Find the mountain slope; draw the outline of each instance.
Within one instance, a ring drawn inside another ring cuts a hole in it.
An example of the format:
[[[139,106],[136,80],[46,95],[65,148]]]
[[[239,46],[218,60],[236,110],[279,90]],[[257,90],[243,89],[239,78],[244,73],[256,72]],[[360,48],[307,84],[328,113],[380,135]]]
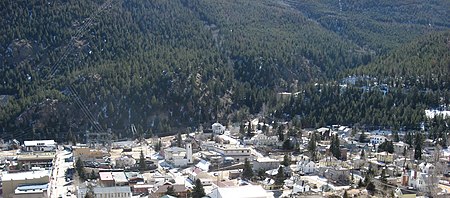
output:
[[[326,28],[348,39],[365,48],[373,50],[378,53],[386,53],[395,48],[407,43],[425,33],[448,29],[450,28],[450,22],[446,19],[450,18],[450,12],[447,11],[450,6],[450,1],[431,0],[431,1],[410,0],[398,1],[382,0],[378,1],[366,0],[284,0],[285,3],[302,12],[311,19],[316,21]]]
[[[427,35],[420,39],[404,45],[388,54],[379,58],[367,65],[356,69],[355,73],[373,76],[380,78],[389,78],[397,82],[418,86],[423,88],[442,89],[449,89],[450,75],[450,31],[444,31]]]
[[[339,72],[370,63],[374,55],[356,40],[357,35],[344,35],[308,17],[305,11],[283,1],[265,0],[181,0],[165,1],[161,0],[145,1],[131,0],[119,1],[89,0],[69,1],[58,0],[50,2],[32,2],[26,1],[0,2],[0,30],[0,93],[2,100],[0,111],[0,131],[3,138],[54,138],[61,141],[75,133],[81,139],[85,130],[95,130],[91,124],[98,122],[104,129],[111,128],[117,138],[132,135],[126,132],[131,124],[135,124],[140,134],[134,136],[153,133],[173,133],[173,128],[197,127],[200,123],[240,121],[249,115],[260,112],[264,106],[277,106],[276,92],[296,89],[300,84],[335,78]],[[81,106],[91,111],[93,115],[87,117]],[[421,33],[413,31],[406,40]],[[402,33],[410,31],[401,27]]]

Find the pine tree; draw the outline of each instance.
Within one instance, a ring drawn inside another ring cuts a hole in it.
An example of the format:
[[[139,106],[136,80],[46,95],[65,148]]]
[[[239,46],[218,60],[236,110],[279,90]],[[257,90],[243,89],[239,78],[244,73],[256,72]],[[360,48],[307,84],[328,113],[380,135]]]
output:
[[[202,183],[200,179],[197,179],[195,182],[195,187],[193,188],[192,197],[195,198],[200,198],[205,196],[206,194]]]
[[[376,188],[374,184],[372,184],[374,183],[370,181],[367,185],[366,188],[368,192],[369,190],[370,194],[373,194],[374,193],[376,189],[374,188]]]
[[[365,151],[363,148],[361,151],[360,158],[363,159],[365,158]]]
[[[275,177],[275,183],[276,185],[280,185],[284,184],[285,177],[284,172],[284,170],[282,166],[281,165],[278,169],[278,171]]]
[[[337,135],[338,134],[334,135],[333,135],[331,140],[331,144],[330,148],[331,152],[335,158],[340,159],[341,158],[340,145],[339,139]]]
[[[399,135],[397,131],[394,131],[393,134],[393,141],[395,142],[399,142],[400,140]]]
[[[156,142],[156,143],[154,147],[156,152],[159,152],[161,149],[162,144],[161,141],[160,141]]]
[[[177,133],[177,135],[176,142],[178,147],[181,147],[182,145],[182,138],[181,133]]]
[[[176,196],[176,194],[173,186],[168,186],[167,190],[165,194],[167,195]]]
[[[366,136],[363,130],[361,134],[359,137],[359,142],[364,143],[362,142],[366,142]]]
[[[289,154],[285,154],[283,160],[281,164],[285,166],[286,167],[288,167],[290,165],[291,161],[290,156],[289,158]]]
[[[417,160],[421,160],[422,150],[422,139],[420,134],[418,133],[420,132],[416,132],[415,141],[414,158]]]
[[[282,149],[285,150],[291,150],[291,141],[288,139],[284,140],[284,141],[282,145]]]
[[[251,179],[253,176],[253,172],[252,167],[249,161],[246,159],[244,163],[244,167],[243,171],[242,176],[244,179]]]
[[[316,140],[316,136],[314,132],[312,135],[311,133],[311,137],[308,144],[308,150],[310,154],[311,159],[312,161],[316,161],[317,159],[317,151]]]
[[[139,165],[139,169],[141,173],[145,171],[146,169],[147,171],[147,166],[145,161],[145,157],[142,150],[141,150],[140,154]]]
[[[345,189],[343,196],[343,198],[349,198],[347,191]]]
[[[362,179],[360,179],[358,183],[358,188],[364,187],[364,185],[362,181]]]
[[[278,129],[278,133],[277,131],[278,136],[278,140],[281,142],[285,141],[284,140],[283,128],[281,125]]]

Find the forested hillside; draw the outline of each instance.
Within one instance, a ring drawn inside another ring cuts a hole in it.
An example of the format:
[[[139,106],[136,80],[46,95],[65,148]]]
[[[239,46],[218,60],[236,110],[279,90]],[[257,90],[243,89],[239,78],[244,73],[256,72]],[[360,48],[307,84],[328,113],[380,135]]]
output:
[[[356,68],[354,74],[363,74],[385,79],[387,84],[388,83],[392,85],[396,84],[399,86],[403,84],[410,86],[418,87],[419,89],[450,90],[450,31],[445,31],[426,35],[421,38],[410,43],[406,44],[399,48],[394,50],[387,55],[381,57],[366,66]]]
[[[411,0],[394,1],[388,0],[301,0],[285,0],[286,4],[290,5],[296,9],[302,11],[305,15],[321,24],[324,27],[335,32],[343,37],[352,41],[364,48],[379,53],[386,53],[395,48],[412,40],[425,33],[429,33],[438,30],[444,30],[450,28],[450,13],[448,9],[450,6],[450,1],[433,0],[429,1]]]
[[[448,21],[442,20],[442,16],[448,15],[448,2],[442,1],[423,2],[411,1],[391,10],[396,3],[363,4],[346,0],[342,11],[336,12],[330,1],[220,0],[215,1],[201,0],[157,0],[145,1],[133,0],[26,1],[0,1],[0,114],[0,132],[2,138],[36,139],[41,138],[54,138],[61,141],[68,137],[82,139],[85,130],[98,130],[93,124],[98,122],[102,129],[111,128],[117,138],[130,137],[129,129],[131,124],[135,124],[140,135],[147,134],[174,133],[174,127],[183,130],[216,121],[240,121],[263,110],[270,111],[278,110],[274,115],[282,118],[282,105],[276,99],[276,92],[305,90],[313,83],[339,80],[340,73],[346,74],[361,65],[365,65],[361,71],[382,70],[380,53],[389,58],[392,49],[435,31],[449,28]],[[345,120],[327,118],[319,111],[308,121],[312,126],[316,123],[329,124],[342,121],[346,123],[359,122],[357,116]],[[346,27],[343,31],[331,24],[330,16],[336,16]],[[289,114],[307,115],[299,103]],[[387,21],[380,16],[391,12],[395,13],[392,21]],[[311,97],[321,97],[322,92],[312,92]],[[418,11],[410,10],[411,5],[419,5]],[[92,116],[86,116],[86,108],[92,112]],[[424,102],[420,107],[417,111],[430,104]],[[362,19],[361,9],[367,12]],[[412,12],[424,13],[415,17]],[[434,49],[423,48],[427,53]],[[445,60],[440,60],[439,64],[446,64]],[[307,105],[322,105],[320,102]],[[348,111],[357,110],[351,106]]]

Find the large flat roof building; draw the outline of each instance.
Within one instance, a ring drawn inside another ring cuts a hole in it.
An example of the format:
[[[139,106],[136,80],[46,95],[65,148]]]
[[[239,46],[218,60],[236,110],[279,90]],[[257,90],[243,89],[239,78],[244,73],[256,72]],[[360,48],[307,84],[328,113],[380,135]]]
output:
[[[10,173],[4,172],[2,175],[3,197],[6,198],[13,198],[14,195],[16,190],[19,186],[40,184],[44,184],[49,182],[50,171],[48,170],[36,170],[38,171],[33,171],[14,173]],[[22,189],[23,188],[19,188],[19,190]]]

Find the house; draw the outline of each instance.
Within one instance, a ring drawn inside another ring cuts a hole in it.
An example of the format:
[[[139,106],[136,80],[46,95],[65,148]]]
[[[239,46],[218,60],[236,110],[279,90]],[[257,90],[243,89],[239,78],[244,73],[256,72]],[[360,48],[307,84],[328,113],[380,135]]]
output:
[[[391,154],[387,152],[380,152],[375,154],[378,162],[389,163],[393,163],[394,161],[394,154]]]
[[[214,123],[212,126],[212,130],[214,134],[224,134],[225,130],[225,128],[222,124],[218,123]]]
[[[98,198],[112,197],[117,198],[128,198],[132,197],[132,195],[131,190],[129,186],[116,186],[112,187],[94,187],[93,190],[95,197]],[[79,188],[78,191],[77,198],[84,198],[86,195],[88,189],[86,188]]]
[[[131,187],[133,195],[148,195],[149,193],[149,188],[150,190],[153,186],[154,185],[146,184],[137,184]]]
[[[280,161],[278,160],[267,157],[263,157],[265,158],[258,158],[254,160],[253,161],[253,165],[252,169],[255,171],[262,170],[268,170],[278,168],[280,164]]]
[[[319,166],[322,167],[331,167],[340,165],[342,162],[334,157],[326,157],[326,158],[319,160]]]
[[[405,190],[407,189],[397,187],[395,191],[394,192],[394,197],[399,198],[415,198],[416,196],[416,195],[415,191],[411,190]]]
[[[309,192],[311,189],[310,185],[306,182],[306,181],[302,180],[297,182],[293,185],[293,191],[291,192],[296,193],[302,193]]]
[[[203,186],[208,186],[212,185],[213,181],[215,181],[215,179],[210,175],[206,172],[198,168],[194,168],[189,172],[188,177],[194,184],[197,179],[201,179],[200,180]]]
[[[279,189],[280,187],[280,185],[275,185],[275,180],[270,178],[267,178],[260,182],[260,183],[265,190],[272,190]]]
[[[209,194],[208,195],[209,197],[220,198],[273,198],[274,196],[272,192],[267,192],[262,186],[256,185],[246,185],[244,186],[220,187],[213,189],[213,191]]]
[[[302,156],[297,162],[295,171],[302,172],[300,173],[308,174],[312,173],[316,171],[316,164],[312,161],[311,161],[309,157],[305,156]]]
[[[409,145],[401,141],[400,142],[396,142],[393,144],[394,148],[394,153],[399,155],[403,155],[403,154],[406,148],[407,151],[409,147]]]
[[[342,185],[348,185],[350,181],[350,174],[351,176],[349,169],[340,167],[319,167],[319,174],[329,180]]]
[[[409,170],[409,172],[405,171],[404,172],[402,176],[402,183],[404,186],[407,182],[407,186],[415,189],[419,191],[426,191],[428,187],[428,185],[436,185],[438,181],[438,177],[432,177],[431,174],[420,171],[413,170]]]
[[[423,163],[419,164],[419,169],[422,173],[429,174],[433,173],[435,169],[435,166],[433,164],[425,162],[421,162]]]
[[[165,195],[166,192],[169,187],[172,187],[176,195],[176,197],[181,198],[187,198],[188,196],[188,190],[185,186],[184,184],[172,184],[167,182],[166,184],[160,186],[155,189],[152,190],[149,196],[149,198],[159,198]]]

